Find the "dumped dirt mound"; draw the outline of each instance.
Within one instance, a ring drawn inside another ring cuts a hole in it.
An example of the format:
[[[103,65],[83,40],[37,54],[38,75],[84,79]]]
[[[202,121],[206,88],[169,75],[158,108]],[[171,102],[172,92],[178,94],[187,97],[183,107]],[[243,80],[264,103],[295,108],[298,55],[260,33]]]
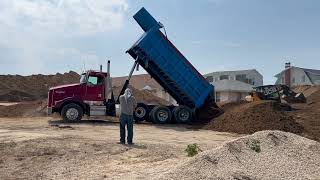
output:
[[[58,73],[55,75],[40,75],[42,74],[36,75],[27,76],[13,75],[0,75],[0,101],[16,102],[21,101],[32,101],[42,99],[47,97],[48,89],[54,86],[73,83],[79,82],[80,76],[76,72],[70,71],[71,72],[62,74]]]
[[[10,91],[1,95],[0,96],[0,100],[3,101],[12,102],[27,101],[31,101],[36,99],[36,97],[28,93],[21,91],[15,90],[11,90],[13,91]]]
[[[305,97],[307,97],[320,90],[320,86],[314,86],[306,85],[302,85],[300,86],[296,86],[292,88],[293,91],[297,93],[303,93]]]
[[[219,104],[218,105],[226,112],[230,110],[243,104],[246,104],[250,102],[245,101],[241,101],[239,102],[231,102]]]
[[[308,96],[307,101],[308,104],[319,103],[320,101],[320,87],[319,89],[315,91],[311,94]]]
[[[261,131],[249,136],[245,136],[235,140],[228,142],[217,148],[209,151],[206,151],[182,163],[160,177],[156,177],[155,179],[227,179],[239,179],[243,180],[256,179],[318,179],[320,176],[320,143],[294,134],[278,131]]]
[[[305,128],[305,132],[304,136],[315,140],[320,141],[320,89],[310,94],[307,98],[307,103],[301,104],[293,104],[292,107],[297,110],[290,112],[294,117],[295,120]]]
[[[41,116],[45,116],[47,112],[47,101],[45,100],[37,100],[39,101],[22,102],[14,105],[6,106],[0,106],[0,117],[30,117]]]
[[[294,121],[293,117],[288,115],[287,112],[281,111],[279,104],[273,101],[257,101],[259,102],[244,103],[237,106],[231,107],[227,107],[230,109],[219,117],[211,121],[205,128],[207,129],[220,131],[240,133],[243,134],[250,134],[258,131],[265,130],[279,130],[296,133],[303,133],[303,128],[301,125]]]
[[[142,102],[148,104],[156,104],[165,105],[169,105],[171,104],[167,101],[154,95],[146,90],[139,90],[135,88],[130,85],[129,84],[129,88],[133,91],[134,98],[135,97],[137,102]],[[115,98],[116,99],[120,93],[122,86],[120,87],[113,87],[113,90]]]

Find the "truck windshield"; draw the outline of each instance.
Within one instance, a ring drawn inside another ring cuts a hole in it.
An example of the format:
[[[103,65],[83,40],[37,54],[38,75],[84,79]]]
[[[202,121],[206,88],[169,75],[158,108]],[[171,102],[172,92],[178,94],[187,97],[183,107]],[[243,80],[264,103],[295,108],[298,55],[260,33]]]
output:
[[[82,74],[80,80],[81,85],[82,83],[86,83],[86,74]]]

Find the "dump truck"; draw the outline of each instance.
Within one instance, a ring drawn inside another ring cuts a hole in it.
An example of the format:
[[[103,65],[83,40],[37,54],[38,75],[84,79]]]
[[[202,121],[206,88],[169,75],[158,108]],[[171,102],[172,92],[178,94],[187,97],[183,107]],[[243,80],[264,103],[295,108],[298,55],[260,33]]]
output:
[[[137,66],[141,66],[177,101],[178,106],[171,105],[169,106],[164,106],[156,104],[150,104],[138,103],[134,113],[134,118],[137,122],[145,120],[163,124],[172,122],[183,123],[187,123],[193,121],[206,121],[222,114],[224,112],[215,104],[214,90],[214,86],[209,83],[168,39],[160,30],[164,26],[154,19],[145,8],[141,8],[133,17],[144,31],[144,33],[132,47],[127,52],[134,60],[133,66],[129,74],[128,78],[125,82],[119,96],[122,94],[130,82],[130,79],[134,70]],[[48,94],[48,113],[59,112],[65,121],[79,121],[85,113],[90,116],[105,115],[115,115],[116,104],[119,103],[119,97],[115,100],[113,96],[110,74],[110,62],[108,62],[108,73],[91,71],[82,74],[80,83],[51,88]]]
[[[213,118],[223,113],[221,109],[214,103],[214,88],[194,67],[176,47],[170,41],[167,36],[160,31],[164,26],[153,18],[145,8],[141,8],[133,17],[145,33],[141,37],[127,52],[132,57],[136,64],[141,66],[176,100],[179,106],[166,106],[138,104],[135,114],[135,119],[140,120],[144,119],[159,123],[165,123],[173,120],[177,122],[188,122],[198,118],[203,120]]]

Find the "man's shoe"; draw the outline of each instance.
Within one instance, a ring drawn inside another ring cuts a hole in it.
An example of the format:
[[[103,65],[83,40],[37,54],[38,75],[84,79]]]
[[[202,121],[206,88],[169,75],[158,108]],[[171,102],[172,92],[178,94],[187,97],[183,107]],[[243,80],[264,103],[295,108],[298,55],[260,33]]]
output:
[[[125,142],[119,142],[116,144],[125,144]]]
[[[128,142],[128,145],[134,145],[134,143],[130,142]]]

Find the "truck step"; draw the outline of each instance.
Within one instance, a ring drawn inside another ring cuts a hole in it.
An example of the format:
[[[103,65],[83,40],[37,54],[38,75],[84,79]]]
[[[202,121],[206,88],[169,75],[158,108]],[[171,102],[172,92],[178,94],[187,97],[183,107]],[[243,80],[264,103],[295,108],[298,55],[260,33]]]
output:
[[[106,106],[90,106],[90,116],[102,116],[106,115]]]

